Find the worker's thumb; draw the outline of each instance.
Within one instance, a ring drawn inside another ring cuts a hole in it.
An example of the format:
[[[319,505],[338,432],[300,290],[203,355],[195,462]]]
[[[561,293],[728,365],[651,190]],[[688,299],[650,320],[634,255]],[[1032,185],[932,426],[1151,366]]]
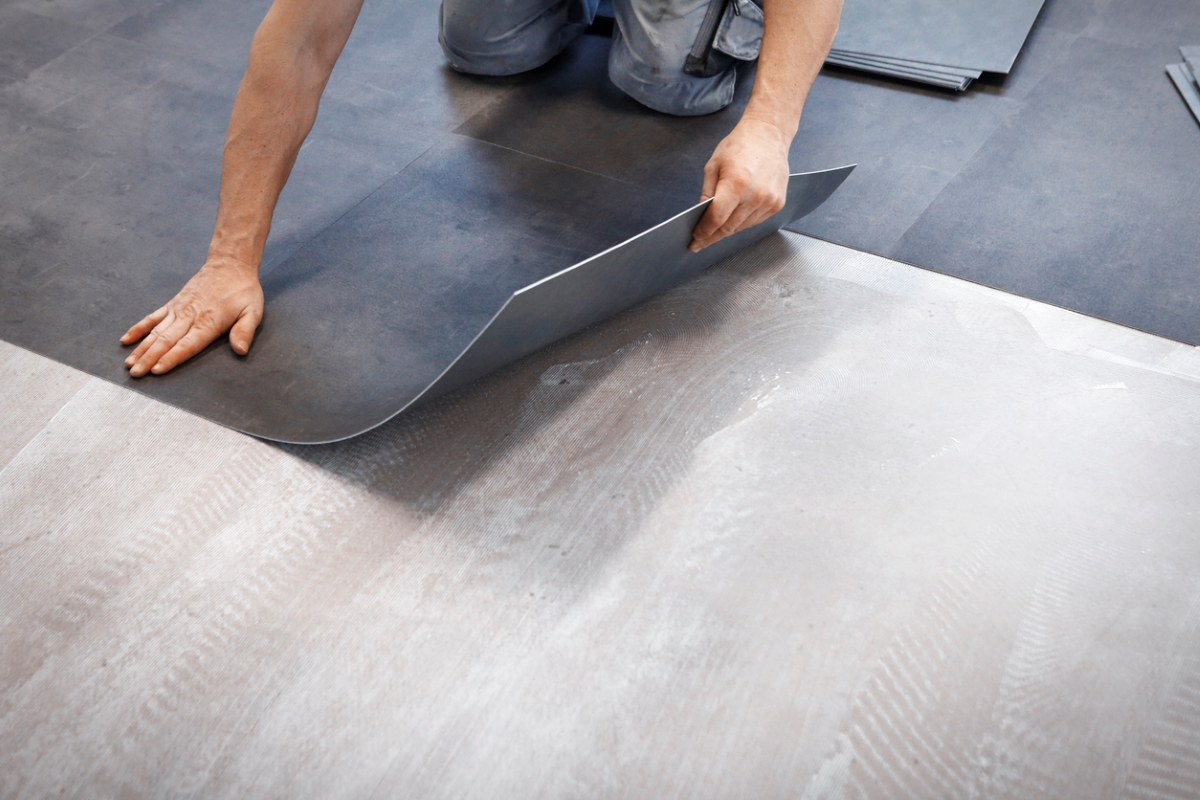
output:
[[[234,351],[241,355],[248,353],[254,338],[255,333],[262,316],[261,310],[254,308],[246,308],[231,329],[229,336],[230,342]]]
[[[720,174],[720,167],[715,157],[709,160],[704,169],[704,177],[703,186],[701,194],[701,201],[712,198],[715,194]]]

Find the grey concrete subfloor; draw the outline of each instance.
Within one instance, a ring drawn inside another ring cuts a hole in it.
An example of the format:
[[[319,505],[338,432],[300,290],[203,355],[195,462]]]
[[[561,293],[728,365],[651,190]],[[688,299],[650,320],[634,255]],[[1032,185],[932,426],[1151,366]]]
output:
[[[1200,360],[1196,349],[789,233],[771,239],[686,285],[355,441],[313,449],[269,446],[2,343],[0,358],[0,796],[269,798],[860,797],[1196,797],[1200,790]]]

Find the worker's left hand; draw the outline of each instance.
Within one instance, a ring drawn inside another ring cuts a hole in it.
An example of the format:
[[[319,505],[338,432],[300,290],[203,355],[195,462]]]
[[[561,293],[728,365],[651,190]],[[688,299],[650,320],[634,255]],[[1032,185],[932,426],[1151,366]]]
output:
[[[768,122],[743,118],[734,129],[717,147],[705,167],[701,200],[714,198],[694,231],[690,251],[696,252],[731,234],[764,221],[784,207],[789,173],[788,154],[790,141],[778,127]]]

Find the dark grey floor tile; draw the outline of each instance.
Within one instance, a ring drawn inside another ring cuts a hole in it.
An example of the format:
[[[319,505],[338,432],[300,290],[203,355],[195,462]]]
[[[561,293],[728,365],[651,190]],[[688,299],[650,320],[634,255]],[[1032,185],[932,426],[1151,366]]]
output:
[[[230,74],[200,64],[132,92],[118,104],[101,114],[92,112],[92,108],[74,110],[68,104],[54,113],[60,115],[71,113],[78,128],[77,136],[80,145],[141,160],[184,164],[197,155],[214,155],[219,160],[238,83]],[[84,97],[75,102],[85,103],[88,98]]]
[[[788,228],[876,253],[887,250],[922,213],[995,130],[1018,109],[1016,103],[1006,98],[972,92],[955,94],[851,76],[821,74],[813,86],[791,154],[792,168],[803,171],[856,162],[859,166],[827,203]]]
[[[62,190],[29,207],[13,209],[0,232],[0,262],[2,266],[4,338],[83,369],[106,374],[96,352],[111,353],[110,333],[154,309],[144,307],[146,298],[171,293],[203,262],[215,212],[219,174],[215,162],[182,172],[178,166],[109,156],[98,158],[87,171]]]
[[[136,383],[125,378],[117,339],[125,327],[169,298],[202,260],[215,211],[216,171],[199,169],[185,176],[162,164],[132,165],[113,157],[27,215],[23,229],[10,226],[0,244],[1,281],[10,289],[0,301],[0,337],[233,426],[278,422],[282,438],[336,421],[339,426],[380,421],[438,376],[514,290],[628,238],[677,210],[671,199],[622,183],[459,136],[436,146],[264,277],[268,314],[251,355],[238,360],[223,341],[173,374]]]
[[[0,105],[20,109],[49,121],[73,128],[84,127],[107,114],[111,109],[142,89],[162,79],[165,73],[165,62],[133,43],[100,33],[32,72],[25,78],[0,89]]]
[[[1019,103],[1047,76],[1059,69],[1078,33],[1086,28],[1109,0],[1049,0],[1008,75],[986,74],[961,96],[840,72],[825,71],[812,90],[792,154],[793,168],[810,169],[825,164],[858,162],[860,166],[826,205],[792,226],[794,230],[876,253],[886,253],[984,143],[1017,109]]]
[[[0,79],[17,80],[23,78],[32,71],[56,58],[95,34],[92,29],[11,6],[0,6]]]
[[[366,3],[353,32],[327,86],[325,96],[397,117],[401,120],[450,130],[505,94],[511,85],[528,79],[476,78],[459,75],[448,68],[437,41],[438,3],[404,0],[392,3]],[[264,0],[245,3],[240,0],[171,0],[128,18],[111,29],[112,34],[140,43],[171,60],[188,59],[207,63],[241,77],[247,61],[251,38],[270,4]]]
[[[1083,34],[1104,10],[1111,4],[1112,0],[1046,0],[1033,31],[1040,29],[1051,29],[1064,34],[1073,35]]]
[[[392,116],[326,98],[314,127],[301,151],[277,206],[262,268],[265,274],[389,180],[444,136],[440,131],[407,123],[401,124]]]
[[[663,219],[664,199],[618,182],[461,137],[453,137],[427,153],[267,276],[268,315],[253,351],[246,359],[236,359],[222,343],[171,376],[135,384],[134,388],[235,426],[252,425],[262,433],[287,438],[312,436],[334,424],[339,430],[375,424],[411,399],[449,365],[513,291],[616,243]]]
[[[326,91],[329,96],[422,124],[450,130],[507,94],[511,86],[529,82],[528,75],[509,78],[485,78],[460,75],[449,68],[437,40],[439,3],[420,0],[399,0],[391,3],[366,3]]]
[[[0,99],[0,181],[0,227],[6,224],[25,224],[18,221],[27,210],[37,207],[73,181],[86,174],[103,155],[93,148],[83,146],[73,132],[39,118],[25,109]]]
[[[250,43],[258,26],[271,4],[268,0],[169,0],[132,15],[110,28],[109,33],[122,38],[138,42],[169,58],[182,58],[205,62],[221,68],[242,72],[246,66]]]
[[[1200,131],[1165,74],[1161,55],[1155,48],[1133,47],[1082,38],[1076,41],[1060,72],[1043,80],[1025,102],[1020,114],[996,133],[890,252],[893,257],[1194,344],[1200,343],[1200,265],[1200,234],[1191,211],[1200,204],[1200,182],[1188,165],[1200,163]]]
[[[692,199],[698,197],[703,181],[702,170],[716,145],[735,125],[750,93],[752,68],[747,66],[733,103],[724,111],[702,117],[674,117],[651,110],[628,97],[607,79],[607,56],[611,41],[596,36],[583,36],[552,62],[532,74],[536,80],[527,87],[518,88],[462,125],[456,132],[583,169]]]
[[[1048,25],[1037,24],[1008,75],[986,73],[970,88],[973,93],[1005,97],[1011,100],[1022,100],[1044,78],[1059,69],[1071,46],[1079,34]]]
[[[1102,13],[1096,16],[1086,30],[1086,35],[1091,38],[1139,48],[1154,49],[1163,55],[1163,64],[1179,61],[1178,47],[1200,41],[1200,14],[1194,0],[1156,0],[1152,4],[1140,0],[1109,0]]]
[[[164,0],[9,0],[9,4],[15,7],[99,31],[106,29],[130,16],[161,4]]]

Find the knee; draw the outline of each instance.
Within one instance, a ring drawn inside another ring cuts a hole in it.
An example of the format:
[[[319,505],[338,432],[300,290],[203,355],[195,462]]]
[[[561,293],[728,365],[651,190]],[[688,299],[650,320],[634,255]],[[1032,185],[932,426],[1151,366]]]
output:
[[[473,74],[490,74],[482,68],[480,56],[489,56],[489,43],[485,28],[481,24],[481,14],[486,15],[484,4],[467,0],[443,0],[440,7],[439,24],[439,42],[450,66],[457,71]]]
[[[517,74],[538,67],[554,56],[565,45],[564,25],[551,14],[542,13],[537,4],[497,3],[490,0],[442,0],[439,24],[439,41],[450,66],[457,71],[471,74],[496,76]]]
[[[618,30],[609,57],[608,70],[610,80],[627,95],[651,109],[674,116],[696,116],[714,113],[723,109],[731,103],[735,92],[737,71],[735,65],[711,77],[696,77],[686,74],[679,68],[669,69],[662,64],[667,59],[637,57]],[[669,53],[668,57],[677,55],[681,65],[684,53]]]

